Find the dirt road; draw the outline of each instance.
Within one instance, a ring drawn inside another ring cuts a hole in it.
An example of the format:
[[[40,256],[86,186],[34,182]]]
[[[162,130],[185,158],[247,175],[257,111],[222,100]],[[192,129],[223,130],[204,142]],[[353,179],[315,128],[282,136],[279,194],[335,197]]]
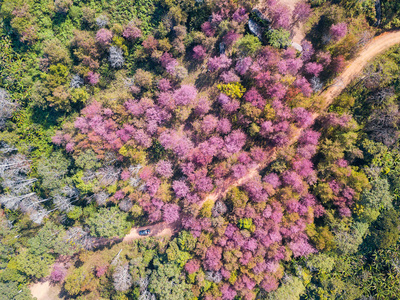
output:
[[[180,226],[180,222],[176,222],[171,224],[166,224],[165,222],[161,222],[153,225],[136,228],[132,228],[130,232],[124,237],[122,241],[125,242],[129,242],[140,238],[144,238],[147,236],[141,236],[139,235],[139,231],[147,229],[150,229],[150,233],[149,236],[158,236],[156,237],[165,236],[171,236],[179,230]]]

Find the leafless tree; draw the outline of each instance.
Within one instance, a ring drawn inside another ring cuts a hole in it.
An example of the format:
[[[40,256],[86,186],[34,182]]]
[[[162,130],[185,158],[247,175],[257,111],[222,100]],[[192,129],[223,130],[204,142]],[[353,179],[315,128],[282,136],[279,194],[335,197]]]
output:
[[[373,94],[367,98],[367,102],[368,102],[376,106],[380,106],[384,105],[386,101],[395,95],[395,91],[393,87],[387,87]]]
[[[120,170],[112,166],[107,166],[105,167],[100,169],[96,172],[96,176],[99,181],[100,184],[108,186],[109,185],[113,185],[118,179],[120,174]]]
[[[104,15],[100,15],[100,16],[96,18],[96,23],[98,27],[102,28],[106,26],[107,26],[107,25],[109,21],[108,17]]]
[[[216,271],[207,271],[206,274],[206,280],[216,283],[217,283],[221,282],[222,278],[222,276],[220,272]]]
[[[358,44],[358,47],[362,47],[366,45],[373,37],[374,36],[372,32],[366,30],[362,32],[359,40],[357,44]]]
[[[116,268],[113,275],[113,283],[115,290],[120,291],[125,291],[129,289],[132,285],[132,278],[129,272],[129,266],[130,265],[126,264],[125,265],[121,265]]]
[[[32,187],[32,184],[38,180],[35,178],[28,178],[20,176],[17,177],[12,177],[14,178],[7,177],[4,179],[2,183],[3,187],[8,189],[9,193],[18,195],[25,194],[30,192]]]
[[[109,50],[110,53],[109,58],[110,65],[114,68],[119,68],[123,66],[125,61],[124,60],[123,52],[122,49],[116,46],[111,46]]]
[[[145,292],[144,290],[138,299],[141,300],[156,300],[156,296],[153,294],[152,294],[147,290],[145,290]]]
[[[223,214],[226,213],[227,209],[226,205],[221,201],[217,201],[216,203],[215,201],[214,207],[212,209],[212,216],[214,217],[218,217],[218,216]]]
[[[132,208],[133,204],[131,200],[125,198],[125,199],[122,200],[119,204],[119,208],[123,211],[127,212]]]
[[[331,40],[332,38],[330,34],[323,34],[322,39],[322,43],[324,44],[328,44]]]
[[[66,211],[66,212],[72,209],[72,203],[73,203],[79,200],[79,190],[74,187],[68,186],[64,186],[63,188],[52,195],[53,201],[54,206],[55,204],[55,208],[61,211]]]
[[[83,230],[82,227],[72,227],[67,230],[65,237],[65,241],[68,243],[76,245],[78,247],[88,250],[92,250],[94,246],[96,238],[93,237],[89,235],[89,233]]]
[[[314,76],[311,80],[312,90],[313,88],[314,92],[319,92],[321,91],[323,87],[323,82],[319,79],[321,78],[315,77]]]
[[[84,84],[84,80],[83,79],[79,74],[74,74],[72,78],[70,83],[70,87],[73,88],[79,88]]]
[[[381,82],[384,78],[386,75],[381,64],[377,64],[377,65],[370,64],[365,68],[363,72],[364,76],[363,75],[362,80],[366,88],[371,89],[375,89],[379,88]]]
[[[28,194],[22,195],[4,194],[0,196],[0,204],[3,204],[6,208],[11,209],[17,209],[22,201],[24,200],[27,201],[34,201],[35,198],[33,198],[36,194],[32,192]]]
[[[0,177],[12,177],[17,175],[21,173],[25,174],[29,172],[30,168],[29,160],[26,159],[26,157],[20,154],[17,154],[7,157],[0,161]]]
[[[141,180],[138,174],[140,170],[143,167],[139,164],[137,165],[133,165],[128,168],[130,169],[128,169],[131,174],[131,177],[129,182],[131,186],[136,187],[138,187],[140,184]]]
[[[111,152],[106,152],[104,155],[104,164],[108,166],[111,165],[113,165],[118,159],[117,155],[115,154],[117,153]]]
[[[0,128],[4,126],[6,119],[10,118],[15,110],[18,108],[18,103],[13,100],[10,96],[7,91],[1,88],[0,89]]]
[[[31,212],[29,216],[32,221],[37,224],[41,224],[43,221],[43,219],[49,215],[49,212],[45,209],[41,207],[38,208],[38,209]]]
[[[369,119],[365,127],[366,132],[370,134],[371,138],[378,142],[381,142],[387,146],[394,144],[397,140],[398,134],[397,128],[400,120],[400,116],[397,105],[390,105],[383,109],[374,110]]]
[[[85,170],[83,176],[80,178],[84,181],[82,182],[88,183],[94,179],[96,178],[96,172],[92,170]]]
[[[132,176],[137,176],[139,172],[142,167],[142,165],[140,164],[136,164],[138,165],[132,165],[128,168],[130,169],[128,169]]]
[[[142,277],[138,279],[135,283],[139,286],[141,292],[145,291],[147,288],[149,283],[149,279],[146,275],[146,277]]]
[[[8,143],[3,142],[2,141],[0,145],[1,149],[0,147],[0,152],[5,153],[9,153],[17,150],[18,149],[14,147],[7,144]]]
[[[107,193],[103,191],[100,192],[95,194],[94,196],[95,200],[99,206],[102,206],[106,204],[107,200],[108,199],[110,195]]]

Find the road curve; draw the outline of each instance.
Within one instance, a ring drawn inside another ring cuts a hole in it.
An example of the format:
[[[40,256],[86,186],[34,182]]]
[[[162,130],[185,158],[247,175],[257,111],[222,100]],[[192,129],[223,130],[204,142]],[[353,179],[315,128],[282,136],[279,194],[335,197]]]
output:
[[[322,111],[328,108],[336,97],[340,95],[343,90],[352,82],[375,57],[392,47],[400,43],[400,30],[398,30],[384,33],[374,38],[365,45],[354,59],[348,62],[345,69],[342,74],[335,79],[333,84],[326,89],[320,96],[325,99]],[[248,181],[257,175],[258,171],[270,163],[276,158],[277,148],[273,147],[267,151],[267,160],[249,170],[245,176],[237,180],[229,178],[225,181],[224,185],[205,197],[199,204],[199,209],[206,201],[216,201],[223,198],[234,187],[239,186]],[[140,238],[138,231],[144,229],[151,229],[150,236],[169,236],[176,232],[179,227],[179,223],[169,224],[162,222],[156,224],[139,228],[132,228],[129,234],[126,235],[123,240],[125,242],[134,240]],[[290,145],[296,142],[302,130],[298,129],[293,134],[289,143]],[[313,113],[313,121],[319,116],[319,113]]]

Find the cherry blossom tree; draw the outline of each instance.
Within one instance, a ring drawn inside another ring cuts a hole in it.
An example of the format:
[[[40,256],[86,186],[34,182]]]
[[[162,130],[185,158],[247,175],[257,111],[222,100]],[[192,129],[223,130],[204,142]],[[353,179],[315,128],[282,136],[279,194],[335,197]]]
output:
[[[180,106],[192,104],[197,95],[197,91],[195,87],[191,85],[182,85],[179,89],[174,92],[173,97],[175,99],[175,103]]]
[[[239,23],[241,23],[247,20],[248,19],[248,15],[245,8],[241,7],[240,7],[233,13],[232,18],[235,21]]]
[[[265,99],[259,94],[257,90],[253,87],[245,93],[244,98],[247,102],[249,102],[254,106],[255,106],[260,109],[263,109],[266,103]]]
[[[190,274],[194,273],[198,271],[200,267],[200,263],[199,261],[195,259],[190,259],[185,265],[185,270]]]
[[[310,4],[303,2],[297,2],[294,8],[292,17],[294,25],[295,24],[303,23],[307,20],[311,13],[312,12]]]
[[[142,37],[142,33],[140,29],[132,22],[125,26],[122,35],[123,37],[131,41],[138,39],[141,37]]]
[[[302,107],[296,107],[298,108],[294,108],[292,111],[295,121],[298,125],[299,126],[304,128],[308,127],[313,123],[313,119],[312,114]]]
[[[168,178],[172,177],[173,173],[172,164],[170,161],[162,160],[161,160],[157,163],[155,171],[161,176]]]
[[[201,61],[205,58],[206,54],[206,50],[202,45],[198,45],[193,48],[193,58],[196,60]]]
[[[220,79],[225,83],[240,82],[240,80],[239,76],[237,76],[233,70],[223,72],[220,76]]]
[[[310,97],[313,91],[311,85],[306,78],[302,77],[298,77],[294,83],[294,86],[297,88],[299,88],[305,97]]]
[[[178,220],[179,218],[180,212],[180,208],[178,205],[174,204],[165,204],[163,207],[163,220],[168,224],[170,224]]]
[[[208,67],[209,71],[214,72],[222,69],[226,69],[229,68],[232,62],[232,60],[225,55],[223,53],[222,55],[214,57],[209,59],[208,63]]]
[[[246,135],[240,130],[235,130],[225,137],[225,147],[227,152],[230,153],[236,153],[240,151],[245,144],[246,142]]]
[[[312,45],[309,41],[305,40],[301,43],[302,49],[302,56],[301,56],[304,61],[309,61],[312,57],[314,55],[315,51]]]
[[[244,75],[249,69],[252,64],[252,58],[250,57],[246,57],[237,61],[235,68],[235,69],[240,75]]]
[[[315,76],[316,77],[318,77],[321,72],[322,72],[323,68],[323,66],[322,65],[315,62],[310,62],[305,65],[305,71],[309,74],[311,74]]]
[[[50,278],[53,283],[56,283],[63,282],[67,274],[67,271],[63,264],[57,263],[53,265],[53,269],[50,275]]]
[[[209,134],[213,132],[216,128],[218,124],[218,118],[212,115],[206,115],[203,119],[201,128],[204,133]]]
[[[342,39],[347,33],[347,24],[344,22],[340,23],[331,25],[329,32],[332,38],[336,41],[338,41]]]
[[[109,45],[113,36],[112,32],[110,30],[103,28],[102,28],[98,30],[96,34],[96,39],[98,43],[102,46],[106,46]]]
[[[212,246],[207,250],[206,255],[206,257],[204,263],[206,269],[213,271],[217,271],[220,269],[221,265],[222,252],[222,248],[214,246]]]
[[[172,187],[175,193],[178,198],[184,198],[189,192],[190,191],[189,188],[184,181],[181,180],[177,181],[177,180],[173,182]]]

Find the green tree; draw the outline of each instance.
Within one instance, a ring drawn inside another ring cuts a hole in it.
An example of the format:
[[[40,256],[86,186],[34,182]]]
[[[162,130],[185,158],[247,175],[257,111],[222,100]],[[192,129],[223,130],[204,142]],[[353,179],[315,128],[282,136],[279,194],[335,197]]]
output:
[[[272,300],[298,300],[305,290],[305,287],[301,279],[297,277],[289,277],[284,280],[282,285],[276,290],[268,294],[267,294],[265,299]]]
[[[53,222],[47,222],[33,237],[28,240],[29,252],[35,255],[42,255],[52,253],[57,254],[68,255],[72,255],[75,251],[74,247],[67,242],[65,238],[66,232],[62,226],[54,224]]]
[[[88,272],[82,267],[76,269],[66,278],[65,283],[65,288],[71,296],[79,295],[82,292],[89,291],[93,291],[97,289],[99,284],[98,279],[95,278],[93,272]]]
[[[371,190],[364,190],[361,195],[361,199],[360,203],[363,207],[363,212],[359,215],[362,219],[370,223],[371,223],[377,219],[380,213],[380,211],[388,208],[392,207],[393,196],[391,194],[389,190],[390,186],[387,179],[378,178],[371,182],[372,188]]]
[[[60,152],[54,152],[48,157],[43,156],[39,159],[37,163],[37,174],[41,177],[42,187],[48,190],[53,190],[59,188],[65,184],[65,175],[67,174],[70,163],[68,159],[64,157],[64,155]]]
[[[93,170],[98,168],[102,165],[101,164],[97,158],[95,153],[93,150],[89,149],[85,151],[82,151],[79,155],[75,160],[75,164],[80,168],[84,169],[85,170]]]
[[[131,223],[127,221],[127,213],[120,211],[118,207],[115,206],[110,208],[101,208],[92,216],[87,220],[87,224],[89,225],[91,229],[93,234],[99,237],[119,237],[123,236],[128,232],[131,227]]]
[[[253,35],[249,34],[247,34],[242,38],[237,41],[235,45],[239,52],[243,55],[252,55],[258,51],[262,46],[262,45],[258,38]]]
[[[387,249],[398,242],[400,235],[399,231],[400,221],[399,219],[400,215],[397,211],[391,208],[382,212],[378,219],[372,224],[370,231],[371,231],[371,236],[370,234],[372,244],[374,248],[381,249]]]
[[[4,299],[4,300],[8,299],[17,300],[31,300],[35,299],[32,296],[30,291],[28,287],[24,286],[20,286],[19,284],[15,282],[10,281],[8,282],[0,282],[0,299]]]
[[[40,278],[48,276],[50,272],[49,266],[53,264],[55,259],[52,255],[45,253],[40,255],[31,253],[27,250],[25,250],[11,260],[10,263],[12,265],[14,264],[13,260],[15,260],[16,269],[20,272],[25,274],[28,276],[32,276],[38,278]]]
[[[148,288],[150,292],[156,294],[158,299],[167,299],[182,300],[191,299],[193,296],[191,289],[190,290],[191,285],[185,283],[185,279],[181,275],[182,269],[177,264],[171,263],[166,263],[161,261],[158,258],[153,261],[154,269],[151,275],[149,280],[149,284]]]
[[[280,28],[281,29],[276,29],[267,31],[266,33],[266,37],[270,45],[276,48],[282,48],[287,47],[291,45],[290,32],[284,29]]]

